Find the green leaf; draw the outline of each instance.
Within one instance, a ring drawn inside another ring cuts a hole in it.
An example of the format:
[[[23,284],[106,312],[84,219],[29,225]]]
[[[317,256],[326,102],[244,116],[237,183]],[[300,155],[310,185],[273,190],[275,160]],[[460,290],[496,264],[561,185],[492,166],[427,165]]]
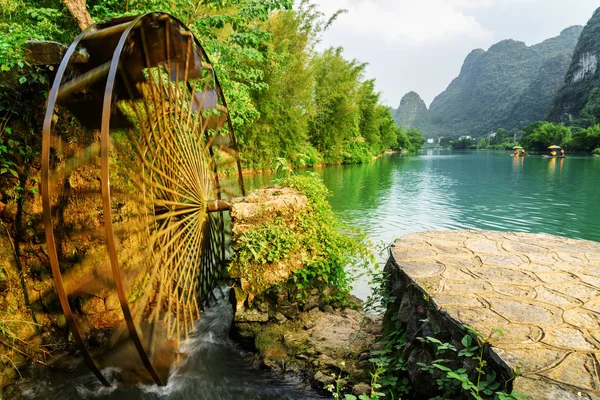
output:
[[[462,338],[461,343],[464,347],[470,347],[472,342],[472,338],[471,336],[467,334]]]
[[[431,364],[440,370],[447,372],[452,371],[452,369],[446,366],[439,364],[433,363],[435,364]]]
[[[25,84],[23,83],[27,82],[27,77],[25,76],[21,76],[18,81],[21,84]]]

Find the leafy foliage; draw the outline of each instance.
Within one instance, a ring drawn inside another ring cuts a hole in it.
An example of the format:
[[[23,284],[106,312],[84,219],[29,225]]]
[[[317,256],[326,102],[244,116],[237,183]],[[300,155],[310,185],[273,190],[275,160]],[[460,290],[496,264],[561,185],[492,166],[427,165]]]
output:
[[[95,21],[159,10],[171,13],[190,27],[208,52],[226,94],[234,125],[238,133],[244,167],[260,170],[277,168],[283,160],[291,167],[311,166],[321,162],[366,162],[397,143],[397,133],[390,122],[391,114],[381,103],[373,81],[363,77],[365,64],[344,58],[341,48],[316,52],[315,47],[322,33],[342,11],[338,11],[328,18],[307,0],[303,0],[292,10],[293,0],[256,1],[252,0],[209,0],[201,2],[190,0],[87,0],[87,9]],[[0,66],[1,71],[11,71],[20,84],[35,79],[23,55],[23,45],[28,39],[53,40],[67,44],[78,32],[77,26],[60,0],[34,0],[24,3],[13,0],[1,0],[3,20],[0,24]],[[43,84],[37,89],[43,94],[48,88]]]
[[[334,287],[336,293],[333,296],[342,301],[350,291],[351,277],[344,267],[361,258],[365,263],[369,260],[367,248],[363,244],[363,238],[360,233],[344,225],[337,220],[327,199],[331,195],[316,173],[299,176],[293,175],[279,182],[280,185],[293,188],[308,197],[307,207],[300,213],[291,211],[267,220],[258,226],[254,227],[237,238],[234,248],[234,255],[231,264],[234,276],[243,276],[249,279],[254,292],[260,293],[269,288],[257,278],[275,262],[292,262],[298,259],[304,259],[302,268],[295,270],[292,279],[301,296],[307,295],[312,288]]]
[[[409,128],[406,132],[409,142],[410,143],[409,150],[414,151],[418,151],[422,147],[425,142],[425,139],[422,132],[415,128]]]
[[[547,148],[552,145],[557,145],[563,147],[567,147],[572,138],[571,129],[561,124],[557,125],[549,122],[543,122],[541,123],[536,123],[535,126],[530,129],[525,128],[525,134],[520,142],[521,146],[530,149],[538,151],[546,151]]]
[[[62,2],[55,0],[33,0],[25,2],[14,0],[0,0],[0,72],[5,72],[13,70],[22,70],[25,66],[24,53],[26,40],[53,40],[61,42],[69,42],[78,29]]]

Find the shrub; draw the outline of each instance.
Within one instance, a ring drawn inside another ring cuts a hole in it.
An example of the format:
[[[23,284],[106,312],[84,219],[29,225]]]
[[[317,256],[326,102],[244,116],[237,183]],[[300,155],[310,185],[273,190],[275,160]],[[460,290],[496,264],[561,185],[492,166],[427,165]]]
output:
[[[290,278],[299,298],[305,297],[314,288],[322,289],[327,286],[333,289],[331,295],[332,299],[345,301],[351,287],[352,278],[345,267],[360,258],[366,265],[368,252],[360,232],[349,227],[337,220],[327,199],[331,194],[316,173],[311,173],[300,176],[294,175],[276,182],[278,185],[290,187],[307,196],[307,207],[300,212],[289,211],[275,216],[266,216],[263,223],[253,226],[238,237],[234,245],[234,253],[230,267],[233,276],[243,277],[252,293],[259,294],[270,288],[261,278],[276,263],[293,263],[296,258],[302,260],[302,266],[294,271]]]

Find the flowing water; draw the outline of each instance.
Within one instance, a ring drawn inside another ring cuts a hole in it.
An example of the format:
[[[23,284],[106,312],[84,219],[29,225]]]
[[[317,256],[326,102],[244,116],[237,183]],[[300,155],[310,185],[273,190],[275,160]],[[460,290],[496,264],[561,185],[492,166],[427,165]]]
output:
[[[43,400],[56,399],[60,400],[91,399],[114,400],[162,399],[193,400],[277,400],[281,399],[298,400],[323,398],[308,388],[303,388],[298,381],[270,373],[252,365],[250,356],[228,337],[233,311],[227,297],[220,296],[219,300],[204,311],[200,322],[192,337],[183,345],[183,351],[188,353],[187,361],[171,372],[168,383],[164,388],[153,385],[134,387],[103,387],[84,365],[79,365],[70,370],[62,371],[37,370],[22,389],[22,398]],[[108,375],[111,371],[102,371]]]
[[[565,159],[546,159],[536,156],[514,158],[503,152],[450,152],[426,151],[417,157],[386,156],[370,164],[333,166],[316,170],[333,194],[330,200],[333,210],[342,221],[362,229],[372,242],[388,245],[396,238],[411,232],[445,229],[485,229],[527,232],[542,232],[570,237],[600,241],[600,157],[569,156]],[[26,398],[63,400],[87,398],[136,400],[161,398],[180,399],[302,399],[320,398],[314,392],[300,388],[297,382],[284,380],[254,368],[245,353],[226,336],[232,313],[229,304],[223,301],[205,312],[195,335],[186,345],[190,356],[186,364],[172,373],[167,388],[152,387],[103,389],[84,368],[40,378],[23,390]],[[256,175],[245,178],[250,188],[269,185],[276,175]],[[364,276],[355,282],[355,294],[364,299],[370,291]]]

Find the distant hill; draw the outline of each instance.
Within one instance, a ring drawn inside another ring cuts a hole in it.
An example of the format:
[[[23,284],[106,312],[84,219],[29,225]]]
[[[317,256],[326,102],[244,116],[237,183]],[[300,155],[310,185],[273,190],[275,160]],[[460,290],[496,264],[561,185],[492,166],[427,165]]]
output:
[[[569,120],[583,118],[591,124],[600,121],[600,69],[598,65],[600,58],[600,7],[595,12],[584,28],[576,45],[568,71],[563,82],[564,84],[560,89],[550,110],[548,117],[552,122],[565,122]]]
[[[463,135],[478,137],[501,127],[507,129],[520,128],[538,120],[545,119],[556,93],[562,84],[578,39],[583,28],[579,26],[573,26],[563,30],[560,35],[532,46],[513,40],[504,40],[493,45],[486,51],[482,49],[475,49],[466,57],[458,77],[453,80],[448,87],[433,100],[428,112],[419,111],[411,123],[422,130],[427,138],[448,135],[456,137]],[[413,115],[408,110],[404,112],[401,101],[400,109],[396,110],[396,115]]]
[[[429,128],[428,111],[426,105],[417,92],[412,91],[405,94],[402,98],[398,107],[394,112],[394,118],[397,124],[406,128],[416,128],[422,131]]]

